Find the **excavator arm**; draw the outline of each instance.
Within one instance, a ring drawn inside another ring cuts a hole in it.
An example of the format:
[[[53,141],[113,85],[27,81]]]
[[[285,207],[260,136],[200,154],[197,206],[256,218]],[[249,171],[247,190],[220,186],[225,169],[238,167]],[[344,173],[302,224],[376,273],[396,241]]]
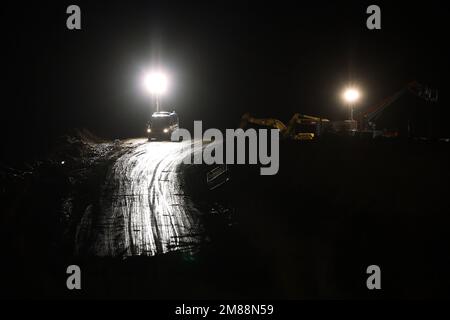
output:
[[[329,120],[327,119],[297,113],[293,115],[288,124],[287,131],[287,135],[294,137],[294,139],[303,140],[311,140],[315,138],[321,134],[323,129],[325,125],[329,123]],[[306,125],[304,124],[314,127],[313,132],[296,133],[296,126],[299,125]]]
[[[284,123],[277,119],[271,118],[256,118],[252,117],[249,113],[245,113],[241,118],[240,128],[245,129],[248,125],[249,123],[259,125],[257,126],[271,127],[269,128],[279,129],[282,135],[286,133],[287,129],[286,125]]]
[[[329,123],[329,120],[317,117],[299,114],[299,113],[294,114],[290,120],[287,125],[277,119],[271,118],[256,118],[252,117],[249,113],[245,113],[241,118],[240,128],[245,129],[249,123],[261,126],[278,129],[280,130],[280,133],[283,138],[287,138],[295,140],[312,140],[316,138],[321,132],[325,123]],[[304,124],[313,126],[315,128],[309,132],[296,132],[297,126],[300,125],[306,125]]]

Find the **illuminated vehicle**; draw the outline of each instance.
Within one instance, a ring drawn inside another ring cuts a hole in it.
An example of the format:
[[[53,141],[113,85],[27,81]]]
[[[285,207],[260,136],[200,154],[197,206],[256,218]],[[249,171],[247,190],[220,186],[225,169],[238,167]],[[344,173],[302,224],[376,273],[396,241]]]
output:
[[[173,132],[179,128],[179,121],[178,116],[175,111],[171,112],[167,112],[163,111],[164,112],[155,112],[152,116],[147,128],[147,135],[149,141],[153,139],[162,140],[170,140]]]

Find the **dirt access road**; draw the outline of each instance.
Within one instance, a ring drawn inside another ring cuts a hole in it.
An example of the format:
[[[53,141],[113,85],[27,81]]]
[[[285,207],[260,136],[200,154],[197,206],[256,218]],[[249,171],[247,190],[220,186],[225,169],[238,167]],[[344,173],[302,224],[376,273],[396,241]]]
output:
[[[199,224],[198,219],[199,213],[189,198],[184,194],[180,166],[184,158],[191,155],[191,146],[201,146],[201,141],[168,142],[156,141],[149,142],[145,139],[124,140],[123,145],[130,149],[116,161],[108,172],[100,201],[100,215],[93,218],[91,210],[86,210],[76,235],[76,242],[81,244],[89,239],[90,254],[98,256],[121,257],[140,255],[151,256],[175,250],[191,250],[198,242]]]

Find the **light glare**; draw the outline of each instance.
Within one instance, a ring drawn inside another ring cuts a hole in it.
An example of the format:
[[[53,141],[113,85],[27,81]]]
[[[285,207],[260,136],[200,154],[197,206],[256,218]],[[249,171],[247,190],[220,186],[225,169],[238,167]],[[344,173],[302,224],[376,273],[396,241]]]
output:
[[[350,102],[354,102],[359,99],[360,95],[359,91],[357,89],[351,88],[349,88],[344,91],[344,95],[343,96],[346,101],[352,103]]]
[[[155,73],[150,73],[145,76],[144,79],[144,84],[147,90],[152,94],[161,95],[159,94],[164,94],[167,90],[168,84],[168,80],[166,75],[160,72],[153,72]]]

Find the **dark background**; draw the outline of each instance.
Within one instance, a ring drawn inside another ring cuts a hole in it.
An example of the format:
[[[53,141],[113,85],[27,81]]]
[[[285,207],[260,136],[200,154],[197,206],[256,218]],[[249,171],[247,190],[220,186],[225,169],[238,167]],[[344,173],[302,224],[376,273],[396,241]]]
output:
[[[449,57],[446,24],[450,15],[444,3],[431,1],[415,4],[409,2],[377,3],[382,8],[382,30],[370,31],[366,29],[366,7],[373,2],[316,2],[308,4],[283,2],[148,1],[144,2],[76,1],[82,10],[82,31],[66,30],[66,9],[72,2],[55,3],[40,1],[2,4],[2,85],[1,161],[16,167],[24,160],[44,156],[60,135],[74,128],[87,128],[98,135],[110,138],[143,137],[146,122],[152,111],[149,97],[143,92],[140,82],[142,70],[159,64],[171,75],[171,87],[163,102],[168,108],[178,110],[182,127],[191,127],[193,119],[204,120],[204,127],[236,127],[243,112],[249,111],[259,117],[275,117],[285,121],[295,112],[324,116],[333,120],[346,119],[347,111],[340,98],[341,90],[352,81],[362,89],[363,97],[357,108],[364,110],[400,89],[407,81],[416,80],[440,90],[440,102],[432,107],[407,96],[398,102],[406,111],[410,106],[416,119],[424,128],[432,119],[435,137],[449,136],[447,96]],[[190,297],[193,291],[200,297],[236,297],[236,291],[243,297],[321,298],[373,297],[365,288],[365,266],[376,263],[383,267],[383,297],[448,297],[448,205],[449,156],[447,144],[413,141],[404,144],[390,139],[368,143],[344,139],[317,145],[282,141],[280,173],[272,177],[249,174],[246,167],[233,168],[231,182],[228,187],[238,221],[231,234],[212,231],[215,246],[195,264],[175,262],[173,256],[163,256],[161,262],[88,261],[87,292],[91,296]],[[68,295],[64,287],[66,258],[73,251],[54,246],[64,229],[58,200],[74,189],[68,181],[70,166],[43,167],[27,180],[2,185],[2,202],[8,203],[1,234],[6,278],[3,292],[10,296],[31,296],[38,297]],[[77,190],[83,204],[87,195],[94,198],[104,172],[99,171]],[[393,112],[387,115],[390,121],[403,115]],[[188,177],[187,181],[196,182],[202,179]]]
[[[66,28],[66,7],[73,3],[40,1],[31,3],[20,2],[4,4],[2,17],[3,67],[2,142],[8,157],[26,158],[41,152],[55,137],[73,127],[86,127],[102,137],[119,138],[143,135],[146,121],[151,113],[150,98],[143,92],[140,82],[142,71],[150,66],[161,65],[171,76],[171,88],[162,103],[170,109],[176,109],[180,116],[182,126],[190,128],[193,120],[202,119],[205,127],[236,127],[243,112],[248,111],[260,117],[274,117],[287,121],[294,112],[317,115],[336,120],[345,119],[347,111],[340,98],[341,91],[350,81],[355,83],[363,90],[363,98],[358,108],[367,108],[400,89],[408,81],[415,80],[440,89],[440,103],[432,110],[426,107],[415,114],[434,117],[435,135],[447,135],[447,110],[448,56],[446,22],[450,13],[443,2],[430,1],[414,4],[410,2],[378,3],[382,12],[382,30],[369,31],[366,27],[366,8],[373,2],[317,1],[309,4],[284,2],[138,1],[76,1],[82,11],[82,31],[71,31]]]

